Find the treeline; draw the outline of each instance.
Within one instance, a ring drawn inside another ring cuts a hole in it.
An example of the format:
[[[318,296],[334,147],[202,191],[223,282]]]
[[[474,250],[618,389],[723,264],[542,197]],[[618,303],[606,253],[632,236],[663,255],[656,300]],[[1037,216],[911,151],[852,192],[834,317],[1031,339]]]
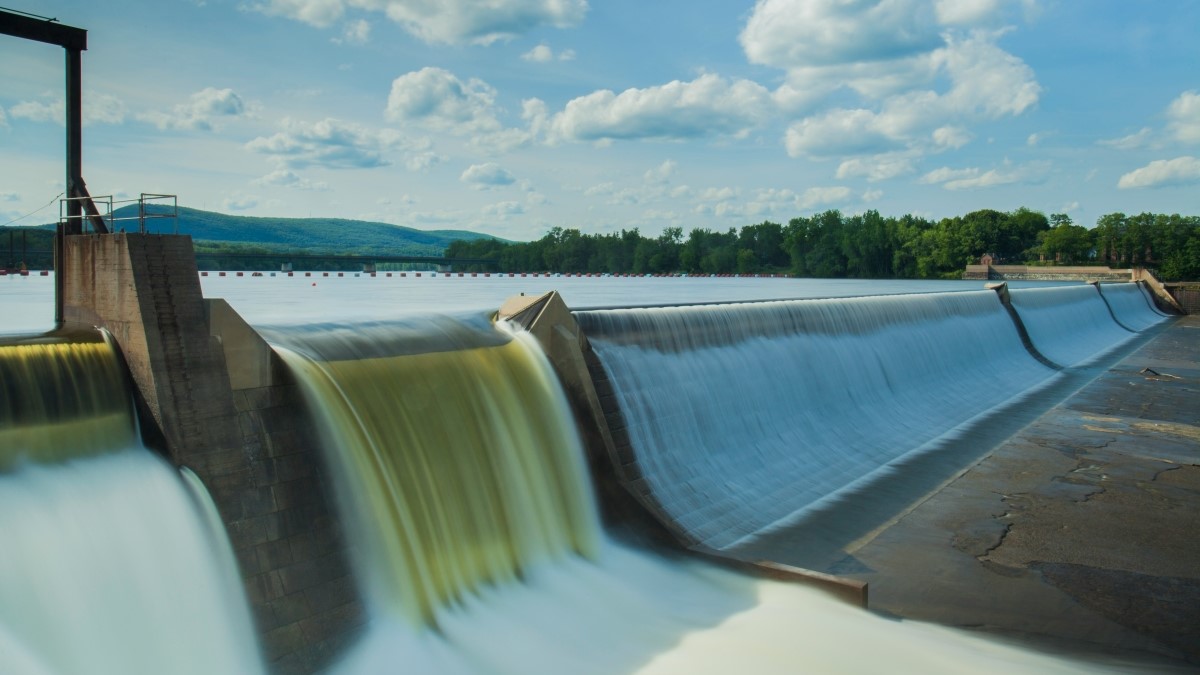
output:
[[[53,269],[53,231],[35,228],[0,226],[0,269],[19,269],[23,266],[28,269],[37,270]]]
[[[685,237],[681,227],[666,228],[657,238],[643,237],[636,228],[608,234],[585,234],[576,229],[554,227],[538,241],[513,243],[493,240],[453,241],[444,252],[448,258],[481,258],[496,261],[495,268],[505,272],[538,271],[569,273],[659,274],[664,273],[712,274],[784,272],[804,277],[831,278],[959,278],[967,264],[977,263],[983,254],[992,254],[995,264],[1106,264],[1114,267],[1153,266],[1165,280],[1200,279],[1200,217],[1156,214],[1129,216],[1119,213],[1102,216],[1093,230],[1074,224],[1067,214],[1046,215],[1022,207],[1012,212],[984,210],[935,221],[912,215],[885,217],[876,211],[848,216],[836,210],[793,219],[784,225],[768,221],[722,232],[695,227]]]

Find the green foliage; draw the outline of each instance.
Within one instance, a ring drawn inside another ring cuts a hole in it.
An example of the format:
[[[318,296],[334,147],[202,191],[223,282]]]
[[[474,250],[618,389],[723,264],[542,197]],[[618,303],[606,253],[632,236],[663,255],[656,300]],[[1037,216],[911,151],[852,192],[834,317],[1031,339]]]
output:
[[[1100,217],[1093,233],[1098,260],[1117,267],[1142,266],[1157,268],[1160,276],[1164,281],[1193,280],[1200,279],[1200,217],[1145,213],[1129,216],[1119,212]]]
[[[790,273],[796,276],[830,278],[959,278],[965,265],[976,263],[983,254],[991,254],[997,263],[1106,264],[1115,267],[1142,266],[1156,268],[1163,281],[1200,279],[1200,217],[1144,213],[1132,216],[1114,212],[1100,217],[1092,230],[1074,224],[1067,214],[1046,215],[1022,207],[1009,213],[985,209],[935,222],[919,216],[886,217],[873,210],[849,217],[836,210],[791,219],[786,225],[766,221],[723,232],[693,227],[685,237],[683,228],[671,227],[655,238],[643,237],[636,228],[607,234],[586,234],[577,229],[556,227],[534,242],[511,242],[465,231],[423,231],[386,224],[336,219],[248,218],[180,208],[178,232],[192,235],[198,252],[280,254],[279,258],[253,264],[233,258],[207,263],[211,269],[277,269],[289,252],[440,256],[495,261],[494,265],[476,267],[476,271],[642,274]],[[0,228],[0,265],[9,263],[8,231],[14,231],[15,258],[21,258],[21,236],[26,236],[26,249],[45,253],[28,255],[25,262],[33,269],[52,267],[52,225],[39,228]],[[149,222],[160,229],[171,221],[155,220]]]
[[[30,227],[16,227],[0,226],[0,269],[20,269],[22,265],[31,270],[44,270],[53,268],[53,242],[54,230]]]
[[[1196,218],[1144,214],[1131,220],[1120,213],[1102,217],[1095,231],[1074,225],[1065,213],[1050,216],[1021,207],[1011,213],[986,209],[934,222],[918,216],[886,217],[873,210],[849,217],[836,210],[791,219],[786,226],[768,221],[722,232],[693,227],[684,239],[682,228],[669,228],[655,239],[645,238],[636,230],[622,230],[619,234],[591,235],[556,227],[536,242],[457,241],[447,249],[447,256],[498,260],[502,271],[714,274],[784,272],[804,277],[911,278],[960,278],[965,265],[977,263],[982,255],[991,254],[997,263],[1047,262],[1051,264],[1077,264],[1092,261],[1105,228],[1119,223],[1122,234],[1114,239],[1113,251],[1173,251],[1162,259],[1161,271],[1175,278],[1198,277],[1200,243],[1191,244],[1200,234]],[[1147,254],[1136,258],[1138,264],[1157,264],[1159,259]],[[1128,264],[1131,254],[1112,259]]]

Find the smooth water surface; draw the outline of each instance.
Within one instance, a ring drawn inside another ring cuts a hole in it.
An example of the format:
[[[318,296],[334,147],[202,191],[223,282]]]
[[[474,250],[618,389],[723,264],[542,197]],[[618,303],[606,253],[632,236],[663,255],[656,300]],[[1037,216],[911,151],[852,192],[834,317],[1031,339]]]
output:
[[[573,277],[443,276],[371,277],[347,272],[345,277],[299,276],[217,276],[201,277],[204,297],[224,299],[249,322],[256,325],[391,319],[416,314],[496,311],[507,298],[521,294],[538,295],[557,289],[572,309],[666,305],[723,302],[979,290],[985,282],[976,281],[673,277]],[[44,277],[0,276],[0,335],[35,334],[53,328],[54,276]],[[1012,282],[1011,287],[1075,285],[1079,282]]]

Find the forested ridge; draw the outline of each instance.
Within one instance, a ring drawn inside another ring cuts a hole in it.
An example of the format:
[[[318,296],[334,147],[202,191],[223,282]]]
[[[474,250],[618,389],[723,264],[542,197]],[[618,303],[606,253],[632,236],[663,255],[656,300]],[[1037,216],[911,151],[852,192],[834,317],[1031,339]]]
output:
[[[535,242],[510,242],[464,231],[427,232],[413,238],[412,231],[384,224],[326,219],[250,219],[181,208],[180,231],[192,234],[198,252],[234,255],[205,262],[206,269],[278,269],[292,252],[440,255],[453,258],[482,258],[497,261],[480,271],[641,274],[783,273],[818,278],[959,278],[966,264],[977,263],[984,253],[993,255],[997,264],[1146,266],[1154,269],[1162,280],[1200,280],[1200,216],[1112,213],[1100,217],[1092,229],[1076,224],[1065,214],[1046,215],[1024,208],[1009,212],[983,210],[935,221],[912,215],[883,216],[875,210],[850,216],[835,210],[791,219],[786,225],[768,221],[726,230],[668,228],[658,237],[645,237],[635,228],[607,234],[586,234],[577,229],[556,227]],[[37,270],[51,267],[51,229],[0,227],[0,267],[24,262]],[[279,254],[279,259],[248,261],[235,257],[244,254]],[[336,270],[334,263],[319,263]]]
[[[685,236],[681,227],[670,227],[657,237],[645,237],[635,228],[607,234],[586,234],[577,229],[554,227],[543,238],[530,242],[505,242],[493,240],[454,241],[446,248],[446,257],[494,259],[501,271],[544,271],[565,273],[666,274],[786,273],[813,278],[960,278],[966,265],[976,263],[984,253],[992,255],[996,264],[1145,266],[1155,268],[1163,280],[1200,279],[1200,217],[1146,213],[1130,216],[1118,212],[1100,217],[1093,229],[1075,224],[1067,214],[1046,215],[1024,208],[1009,212],[982,210],[934,221],[917,216],[886,217],[874,210],[850,216],[835,210],[791,219],[786,225],[768,221],[722,232],[695,227]]]

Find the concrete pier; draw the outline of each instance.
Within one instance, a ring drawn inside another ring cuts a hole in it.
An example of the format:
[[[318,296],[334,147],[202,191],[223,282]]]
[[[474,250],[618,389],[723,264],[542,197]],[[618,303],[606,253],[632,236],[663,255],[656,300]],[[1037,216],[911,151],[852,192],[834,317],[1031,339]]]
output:
[[[309,673],[323,668],[355,635],[366,618],[350,571],[339,522],[335,519],[315,443],[315,433],[297,387],[274,352],[224,301],[203,300],[190,236],[111,234],[64,237],[62,310],[67,326],[104,327],[112,333],[132,375],[144,442],[177,465],[191,468],[207,487],[227,528],[257,625],[265,658],[274,673]]]
[[[1110,663],[1150,657],[1165,667],[1200,666],[1200,489],[1200,418],[1196,396],[1200,385],[1200,316],[1180,319],[946,485],[920,499],[890,523],[847,547],[847,555],[825,570],[870,582],[875,612],[1013,636],[1048,649],[1066,651]]]

